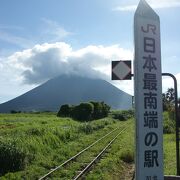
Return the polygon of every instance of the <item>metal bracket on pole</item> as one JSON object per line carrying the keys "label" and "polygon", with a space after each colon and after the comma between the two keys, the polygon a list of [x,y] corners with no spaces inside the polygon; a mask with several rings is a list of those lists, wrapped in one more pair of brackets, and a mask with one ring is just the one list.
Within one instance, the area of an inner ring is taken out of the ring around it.
{"label": "metal bracket on pole", "polygon": [[[175,76],[173,74],[169,73],[162,73],[162,76],[168,76],[172,78],[174,82],[175,99],[175,113],[176,129],[176,166],[177,176],[180,176],[180,159],[179,142],[180,138],[179,137],[179,126],[180,128],[179,124],[180,126],[179,122],[180,124],[178,117],[178,100],[177,85],[177,80]],[[135,74],[131,74],[132,78],[134,75]]]}
{"label": "metal bracket on pole", "polygon": [[178,111],[178,100],[177,85],[177,81],[176,77],[172,74],[168,73],[162,73],[162,76],[169,76],[173,79],[174,83],[175,100],[175,112],[176,128],[176,160],[177,174],[179,177],[180,173],[180,161],[179,157],[180,159],[179,150],[179,126]]}

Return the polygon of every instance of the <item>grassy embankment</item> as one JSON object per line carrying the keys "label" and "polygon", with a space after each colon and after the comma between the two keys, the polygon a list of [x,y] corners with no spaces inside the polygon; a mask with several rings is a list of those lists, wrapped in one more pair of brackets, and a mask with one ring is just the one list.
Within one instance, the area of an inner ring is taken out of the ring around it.
{"label": "grassy embankment", "polygon": [[175,128],[175,121],[173,119],[175,118],[172,115],[167,112],[166,111],[163,115],[163,121],[164,139],[164,147],[163,145],[164,151],[164,173],[167,175],[176,175],[176,145]]}
{"label": "grassy embankment", "polygon": [[[111,130],[119,126],[123,126],[127,121],[120,121],[111,117],[85,123],[75,121],[70,118],[59,118],[54,114],[50,113],[32,114],[20,114],[0,114],[0,161],[1,171],[1,179],[21,179],[26,177],[28,179],[36,179],[48,172],[51,168],[55,167],[97,139]],[[116,179],[127,176],[127,179],[132,166],[132,156],[134,148],[134,125],[132,122],[127,131],[123,135],[118,138],[112,146],[110,151],[104,157],[93,171],[88,175],[88,179]],[[165,114],[164,123],[165,127],[165,131],[172,134],[164,134],[164,150],[165,174],[175,174],[175,139],[173,126],[167,114]],[[132,119],[128,122],[133,121]]]}
{"label": "grassy embankment", "polygon": [[126,121],[121,122],[110,117],[86,123],[75,121],[70,118],[59,118],[54,114],[49,113],[33,114],[25,114],[0,114],[0,153],[1,179],[21,179],[26,177],[28,179],[36,179],[42,175],[48,172],[51,168],[55,167],[70,157],[78,152],[85,147],[90,144],[103,135],[107,133],[113,129],[119,126],[125,126]]}

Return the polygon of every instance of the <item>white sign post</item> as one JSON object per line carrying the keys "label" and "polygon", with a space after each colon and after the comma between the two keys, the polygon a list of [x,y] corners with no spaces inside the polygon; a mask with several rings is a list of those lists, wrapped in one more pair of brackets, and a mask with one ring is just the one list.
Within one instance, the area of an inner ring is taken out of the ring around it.
{"label": "white sign post", "polygon": [[141,0],[135,13],[134,20],[134,29],[135,51],[134,69],[135,89],[135,100],[136,122],[136,180],[164,180],[163,171],[163,139],[162,116],[162,88],[161,65],[161,60],[160,37],[160,22],[159,17],[153,10],[146,2],[145,0]]}

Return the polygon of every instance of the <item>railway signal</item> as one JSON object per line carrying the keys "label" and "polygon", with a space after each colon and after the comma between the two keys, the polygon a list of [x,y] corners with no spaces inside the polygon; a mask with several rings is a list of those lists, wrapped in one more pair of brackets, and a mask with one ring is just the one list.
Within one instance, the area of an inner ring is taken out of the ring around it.
{"label": "railway signal", "polygon": [[112,61],[112,80],[131,80],[131,62],[130,60],[126,61],[125,61],[119,60],[121,61]]}

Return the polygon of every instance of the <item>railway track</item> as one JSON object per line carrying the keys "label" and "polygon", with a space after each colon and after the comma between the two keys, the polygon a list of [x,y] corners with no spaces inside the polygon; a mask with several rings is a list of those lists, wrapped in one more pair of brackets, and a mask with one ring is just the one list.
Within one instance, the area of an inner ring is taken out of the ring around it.
{"label": "railway track", "polygon": [[71,179],[75,180],[80,179],[80,178],[85,176],[95,164],[95,163],[99,161],[102,156],[116,139],[120,135],[129,127],[129,123],[122,127],[118,127],[113,130],[107,134],[100,138],[90,145],[81,151],[64,162],[55,168],[49,171],[48,173],[38,179],[41,180],[50,179],[56,177],[56,179]]}

